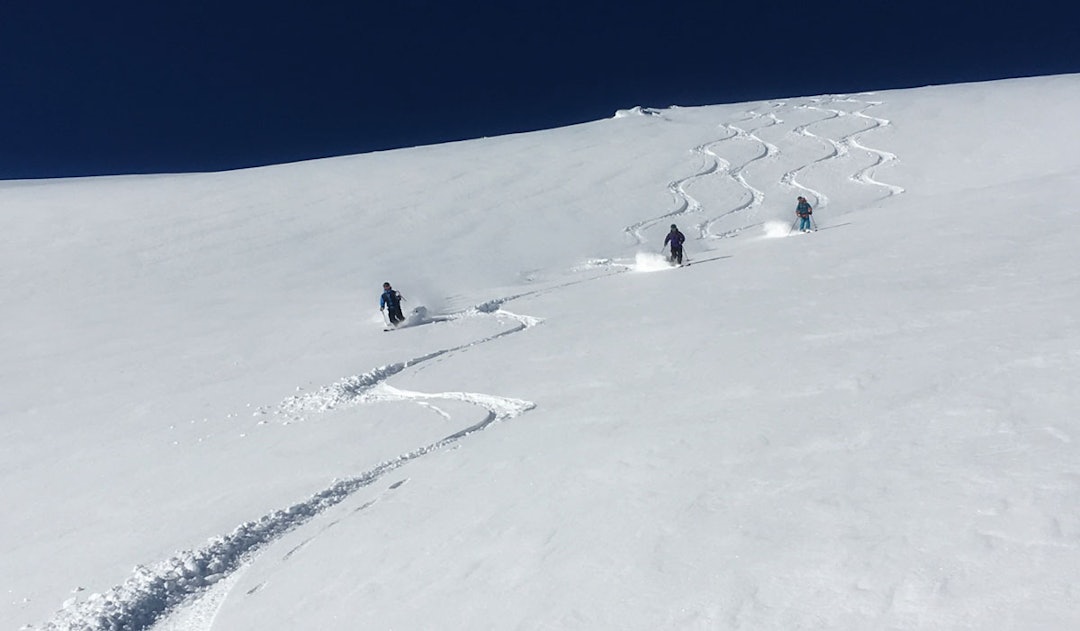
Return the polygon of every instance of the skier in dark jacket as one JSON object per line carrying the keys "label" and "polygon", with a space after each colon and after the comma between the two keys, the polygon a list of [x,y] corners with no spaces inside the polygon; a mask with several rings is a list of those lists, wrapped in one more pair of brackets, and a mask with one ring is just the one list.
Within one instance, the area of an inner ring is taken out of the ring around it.
{"label": "skier in dark jacket", "polygon": [[383,292],[380,299],[380,310],[387,310],[389,321],[395,327],[405,320],[401,310],[401,301],[404,300],[400,293],[393,289],[389,282],[383,282]]}
{"label": "skier in dark jacket", "polygon": [[803,232],[810,232],[812,224],[811,222],[812,208],[805,197],[800,196],[798,199],[798,204],[796,210],[797,218],[798,216],[800,222],[799,229]]}
{"label": "skier in dark jacket", "polygon": [[685,236],[680,232],[675,224],[671,224],[670,231],[665,237],[664,246],[670,245],[670,254],[669,261],[674,264],[682,265],[683,261],[683,244],[685,240]]}

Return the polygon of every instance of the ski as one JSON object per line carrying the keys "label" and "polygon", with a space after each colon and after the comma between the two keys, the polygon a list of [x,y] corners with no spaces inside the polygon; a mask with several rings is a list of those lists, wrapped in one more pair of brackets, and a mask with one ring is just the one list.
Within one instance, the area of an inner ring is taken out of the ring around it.
{"label": "ski", "polygon": [[706,262],[719,260],[723,259],[732,258],[732,255],[722,255],[719,256],[697,260],[692,261],[688,262],[683,265],[684,267],[688,267],[693,264],[698,263],[698,264]]}

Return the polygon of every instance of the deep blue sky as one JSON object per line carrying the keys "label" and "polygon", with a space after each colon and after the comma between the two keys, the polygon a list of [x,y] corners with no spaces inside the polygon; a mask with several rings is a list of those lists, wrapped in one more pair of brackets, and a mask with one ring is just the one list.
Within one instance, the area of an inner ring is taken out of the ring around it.
{"label": "deep blue sky", "polygon": [[1076,34],[1079,9],[1069,2],[987,3],[912,0],[729,2],[725,0],[524,1],[328,0],[242,2],[191,0],[0,0],[0,179],[100,174],[218,170],[541,129],[608,117],[625,107],[712,104],[770,98],[1073,72],[1080,72],[1080,39]]}

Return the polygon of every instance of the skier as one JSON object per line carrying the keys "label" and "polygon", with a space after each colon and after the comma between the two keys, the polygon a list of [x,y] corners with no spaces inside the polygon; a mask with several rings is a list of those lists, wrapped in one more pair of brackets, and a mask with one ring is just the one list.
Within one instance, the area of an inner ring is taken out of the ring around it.
{"label": "skier", "polygon": [[385,310],[387,311],[390,324],[395,327],[405,320],[401,310],[401,301],[404,300],[400,293],[392,288],[390,282],[383,282],[383,292],[380,299],[380,311]]}
{"label": "skier", "polygon": [[805,197],[799,196],[796,210],[796,214],[800,221],[799,229],[803,232],[811,232],[811,216],[813,211],[811,206],[808,202]]}
{"label": "skier", "polygon": [[682,265],[683,261],[683,244],[685,240],[685,236],[679,231],[676,224],[671,224],[669,233],[666,236],[664,242],[665,247],[670,244],[670,254],[669,261],[673,264]]}

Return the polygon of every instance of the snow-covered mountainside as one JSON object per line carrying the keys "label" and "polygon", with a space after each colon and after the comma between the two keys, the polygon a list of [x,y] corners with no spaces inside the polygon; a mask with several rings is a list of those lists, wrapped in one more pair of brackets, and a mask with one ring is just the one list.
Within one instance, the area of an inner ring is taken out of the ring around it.
{"label": "snow-covered mountainside", "polygon": [[[1080,75],[871,93],[790,98],[713,107],[622,110],[608,120],[542,132],[224,173],[0,183],[0,385],[0,487],[7,510],[0,524],[0,627],[196,631],[250,629],[1072,629],[1080,627],[1080,344],[1077,215]],[[384,280],[404,294],[408,325],[387,333],[377,303]],[[689,266],[670,268],[659,251],[671,223],[685,233]],[[797,195],[813,204],[816,233],[792,232]]]}

